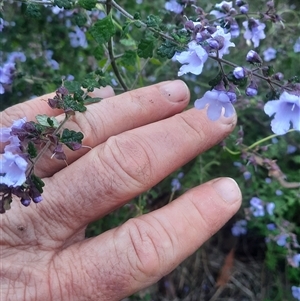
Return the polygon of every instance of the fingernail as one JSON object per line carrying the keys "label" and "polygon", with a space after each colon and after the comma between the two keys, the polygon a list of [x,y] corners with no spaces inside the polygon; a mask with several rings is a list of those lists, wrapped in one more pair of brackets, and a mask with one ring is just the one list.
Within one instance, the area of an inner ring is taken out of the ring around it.
{"label": "fingernail", "polygon": [[242,196],[241,197],[241,192],[237,184],[233,179],[229,178],[221,178],[212,183],[212,186],[215,190],[225,202],[229,203],[233,203],[240,200]]}
{"label": "fingernail", "polygon": [[161,94],[165,96],[167,98],[172,102],[179,102],[184,101],[189,99],[189,90],[187,86],[183,81],[179,80],[175,80],[162,85],[160,88]]}

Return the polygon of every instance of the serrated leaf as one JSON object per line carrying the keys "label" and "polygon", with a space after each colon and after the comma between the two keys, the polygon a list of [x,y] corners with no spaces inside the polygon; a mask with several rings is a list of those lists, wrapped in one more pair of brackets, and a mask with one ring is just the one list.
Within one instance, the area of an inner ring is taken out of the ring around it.
{"label": "serrated leaf", "polygon": [[27,6],[26,11],[26,15],[28,15],[30,17],[35,18],[39,18],[41,17],[41,13],[40,6],[36,4],[30,3]]}
{"label": "serrated leaf", "polygon": [[53,4],[59,7],[60,8],[71,9],[73,5],[72,1],[70,0],[54,0]]}
{"label": "serrated leaf", "polygon": [[135,51],[129,50],[127,51],[125,51],[124,55],[122,57],[121,61],[124,66],[133,66],[135,65],[137,56]]}
{"label": "serrated leaf", "polygon": [[74,14],[74,17],[76,25],[80,26],[78,27],[83,27],[86,23],[87,22],[87,18],[85,14],[81,13],[77,13],[79,14]]}
{"label": "serrated leaf", "polygon": [[43,188],[45,185],[41,178],[40,178],[34,174],[32,174],[31,177],[31,179],[38,191],[41,193],[43,192]]}
{"label": "serrated leaf", "polygon": [[81,85],[78,81],[74,81],[74,80],[72,81],[66,81],[64,82],[64,86],[68,89],[69,93],[76,93],[80,94],[82,92],[83,94],[82,88],[81,90]]}
{"label": "serrated leaf", "polygon": [[121,44],[127,47],[135,47],[136,45],[136,44],[135,40],[131,39],[121,39],[120,42]]}
{"label": "serrated leaf", "polygon": [[77,132],[72,130],[66,129],[65,128],[61,136],[60,141],[72,150],[75,150],[80,148],[82,143],[82,138],[83,140],[84,136],[81,132]]}
{"label": "serrated leaf", "polygon": [[159,27],[162,21],[160,18],[151,14],[151,15],[148,16],[146,21],[145,22],[148,27],[156,28],[160,28]]}
{"label": "serrated leaf", "polygon": [[97,60],[99,60],[103,59],[105,52],[104,54],[104,49],[102,45],[98,45],[100,46],[97,46],[93,52],[94,56]]}
{"label": "serrated leaf", "polygon": [[94,98],[90,97],[86,97],[85,101],[84,99],[84,104],[87,105],[87,104],[96,103],[100,102],[103,98],[96,97]]}
{"label": "serrated leaf", "polygon": [[91,10],[96,6],[97,2],[97,0],[79,0],[78,2],[79,6],[80,6],[85,9],[87,10]]}
{"label": "serrated leaf", "polygon": [[98,44],[102,44],[108,42],[112,36],[116,33],[116,30],[111,16],[110,15],[98,21],[89,29],[90,33],[95,40]]}
{"label": "serrated leaf", "polygon": [[153,51],[155,47],[155,45],[153,37],[149,36],[147,37],[142,39],[139,44],[138,46],[137,53],[139,57],[145,58],[145,59],[153,56]]}
{"label": "serrated leaf", "polygon": [[55,117],[48,117],[50,116],[43,114],[45,115],[38,115],[37,114],[36,119],[38,123],[38,124],[48,127],[50,127],[48,126],[56,128],[60,125],[59,124]]}
{"label": "serrated leaf", "polygon": [[27,148],[27,152],[29,155],[31,159],[36,157],[37,155],[37,150],[33,142],[31,141],[29,141]]}
{"label": "serrated leaf", "polygon": [[[85,112],[86,110],[86,108],[83,103],[82,96],[81,99],[78,95],[74,94],[74,98],[73,97],[72,95],[67,95],[64,99],[63,106],[65,111],[66,110],[70,110],[81,112]],[[78,99],[79,100],[73,99],[75,98],[75,95]]]}

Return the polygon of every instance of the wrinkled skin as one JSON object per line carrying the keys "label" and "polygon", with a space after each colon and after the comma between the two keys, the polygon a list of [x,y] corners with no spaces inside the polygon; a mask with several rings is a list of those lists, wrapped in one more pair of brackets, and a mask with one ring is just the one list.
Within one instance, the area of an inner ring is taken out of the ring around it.
{"label": "wrinkled skin", "polygon": [[[91,239],[84,239],[85,228],[90,222],[100,218],[124,204],[137,195],[149,189],[169,174],[199,154],[221,141],[234,129],[236,116],[228,118],[222,117],[214,123],[207,118],[205,110],[190,109],[182,112],[189,102],[189,91],[183,82],[178,80],[173,82],[165,82],[116,96],[110,87],[95,91],[94,96],[105,97],[100,103],[89,105],[85,114],[77,114],[67,124],[68,128],[82,131],[85,136],[83,144],[93,148],[84,148],[75,152],[67,151],[68,167],[62,161],[50,160],[50,153],[46,153],[37,166],[36,173],[41,176],[46,184],[42,202],[25,208],[16,200],[12,202],[12,208],[0,216],[1,238],[0,300],[84,300],[119,300],[156,282],[194,252],[238,210],[241,200],[241,193],[235,182],[228,178],[219,178],[189,190],[176,200],[164,207],[150,213],[131,219],[124,224]],[[47,95],[12,107],[1,113],[1,126],[10,126],[12,121],[25,116],[32,121],[37,114],[55,115],[60,121],[63,117],[60,111],[50,109],[45,101],[52,95]]]}

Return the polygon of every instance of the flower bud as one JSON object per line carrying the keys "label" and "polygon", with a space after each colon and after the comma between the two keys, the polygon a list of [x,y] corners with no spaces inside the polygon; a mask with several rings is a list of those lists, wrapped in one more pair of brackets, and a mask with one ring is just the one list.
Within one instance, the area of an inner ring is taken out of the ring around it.
{"label": "flower bud", "polygon": [[187,30],[193,31],[195,27],[194,22],[190,20],[186,22],[185,25],[184,25]]}
{"label": "flower bud", "polygon": [[247,14],[249,9],[248,5],[247,4],[242,6],[241,5],[240,10],[241,14]]}
{"label": "flower bud", "polygon": [[245,4],[247,4],[242,0],[236,0],[236,5],[239,7]]}
{"label": "flower bud", "polygon": [[251,82],[246,89],[246,91],[245,92],[247,96],[252,97],[257,95],[258,91],[258,87],[252,80]]}
{"label": "flower bud", "polygon": [[246,59],[246,61],[252,64],[259,63],[257,64],[262,64],[263,61],[259,55],[254,50],[250,50],[247,54]]}
{"label": "flower bud", "polygon": [[237,67],[233,70],[233,74],[236,79],[241,79],[245,77],[245,71],[243,67]]}
{"label": "flower bud", "polygon": [[281,72],[278,72],[271,77],[276,80],[281,81],[283,80],[284,76]]}
{"label": "flower bud", "polygon": [[208,39],[208,44],[212,49],[219,50],[220,48],[220,46],[217,40],[215,39],[210,39],[209,41]]}
{"label": "flower bud", "polygon": [[30,204],[31,200],[26,198],[21,198],[21,200],[20,200],[23,206],[28,207]]}

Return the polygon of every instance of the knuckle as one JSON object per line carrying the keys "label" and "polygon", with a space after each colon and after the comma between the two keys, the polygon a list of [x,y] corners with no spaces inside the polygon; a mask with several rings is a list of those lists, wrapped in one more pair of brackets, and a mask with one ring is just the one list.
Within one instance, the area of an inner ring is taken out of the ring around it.
{"label": "knuckle", "polygon": [[142,188],[149,185],[150,182],[152,182],[152,177],[150,159],[148,152],[140,138],[132,135],[125,134],[120,136],[113,136],[108,139],[104,146],[103,155],[100,159],[105,161],[113,170],[116,174],[123,182],[130,183],[135,186]]}

